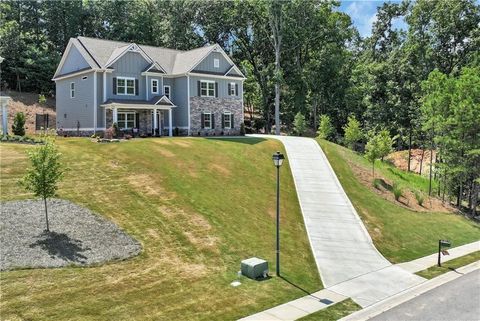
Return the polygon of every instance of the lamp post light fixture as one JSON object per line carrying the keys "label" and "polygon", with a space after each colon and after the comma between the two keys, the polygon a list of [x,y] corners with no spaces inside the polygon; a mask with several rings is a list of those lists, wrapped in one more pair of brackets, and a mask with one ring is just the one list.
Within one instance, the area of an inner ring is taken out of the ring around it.
{"label": "lamp post light fixture", "polygon": [[280,184],[279,169],[283,163],[284,157],[285,156],[278,151],[271,157],[277,169],[277,182],[276,215],[276,272],[277,276],[280,276],[280,241],[279,236],[280,213],[279,204],[280,206],[280,201],[279,197],[280,189],[279,190]]}

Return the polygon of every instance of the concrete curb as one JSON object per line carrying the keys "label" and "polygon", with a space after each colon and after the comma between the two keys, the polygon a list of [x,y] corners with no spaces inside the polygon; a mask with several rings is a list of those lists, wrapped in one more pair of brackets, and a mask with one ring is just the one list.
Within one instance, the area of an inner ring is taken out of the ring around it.
{"label": "concrete curb", "polygon": [[476,270],[480,269],[480,261],[477,261],[451,272],[446,273],[425,282],[405,291],[399,293],[387,299],[370,306],[341,319],[341,321],[360,321],[367,320],[410,300],[437,287],[461,277],[462,275],[470,273]]}

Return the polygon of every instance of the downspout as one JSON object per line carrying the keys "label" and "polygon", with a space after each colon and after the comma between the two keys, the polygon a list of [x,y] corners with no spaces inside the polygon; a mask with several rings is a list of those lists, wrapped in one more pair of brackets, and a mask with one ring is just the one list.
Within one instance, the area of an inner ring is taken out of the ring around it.
{"label": "downspout", "polygon": [[93,116],[94,122],[94,134],[96,134],[97,128],[97,71],[94,71],[94,83],[93,81],[94,89],[94,100],[93,102],[94,106],[93,111],[94,109],[94,118]]}
{"label": "downspout", "polygon": [[191,119],[190,108],[190,77],[188,73],[187,75],[187,101],[188,119],[188,128],[187,135],[190,136],[191,127],[190,126],[191,122],[190,117]]}
{"label": "downspout", "polygon": [[[104,70],[103,75],[103,102],[104,104],[107,100],[107,91],[106,87],[107,81],[107,72],[108,71]],[[104,108],[104,126],[105,130],[107,129],[106,126],[106,108]]]}

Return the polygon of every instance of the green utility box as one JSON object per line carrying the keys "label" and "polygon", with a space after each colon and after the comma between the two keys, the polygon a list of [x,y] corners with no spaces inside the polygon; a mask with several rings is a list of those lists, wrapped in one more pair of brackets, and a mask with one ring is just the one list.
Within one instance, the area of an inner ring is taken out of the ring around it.
{"label": "green utility box", "polygon": [[257,279],[266,278],[268,275],[268,262],[262,259],[261,259],[254,257],[242,261],[241,264],[241,274],[252,279]]}

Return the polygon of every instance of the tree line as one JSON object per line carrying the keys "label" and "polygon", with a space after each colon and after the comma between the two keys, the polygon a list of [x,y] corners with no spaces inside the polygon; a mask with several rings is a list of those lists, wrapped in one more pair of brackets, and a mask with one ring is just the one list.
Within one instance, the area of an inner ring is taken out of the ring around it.
{"label": "tree line", "polygon": [[[458,206],[464,201],[474,211],[479,189],[479,107],[478,80],[480,61],[480,5],[474,0],[422,0],[385,3],[378,7],[370,36],[362,38],[348,15],[339,11],[339,1],[307,0],[275,1],[271,0],[197,1],[188,0],[168,1],[150,0],[128,1],[95,1],[91,0],[51,1],[1,1],[0,6],[0,53],[6,60],[2,67],[2,86],[16,90],[55,94],[51,78],[70,37],[86,36],[187,50],[209,43],[219,43],[246,74],[244,102],[247,112],[245,122],[247,130],[270,132],[277,128],[287,132],[295,132],[295,124],[304,124],[303,133],[315,133],[328,116],[330,126],[329,138],[342,142],[349,117],[354,117],[366,133],[388,132],[395,140],[395,148],[409,150],[414,147],[438,151],[432,178],[441,182],[440,194],[455,195]],[[398,19],[405,21],[405,28],[395,28]],[[360,141],[367,142],[367,134]]]}

